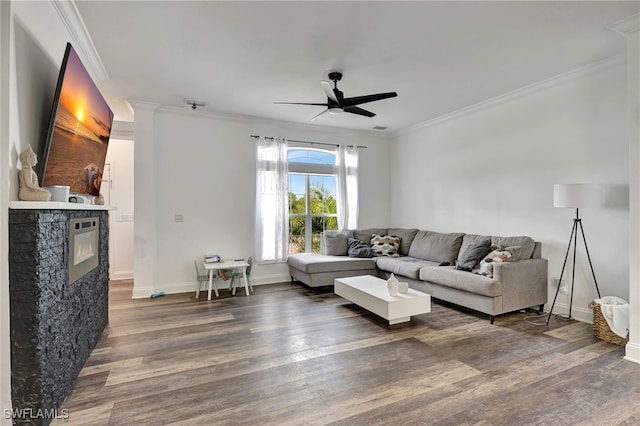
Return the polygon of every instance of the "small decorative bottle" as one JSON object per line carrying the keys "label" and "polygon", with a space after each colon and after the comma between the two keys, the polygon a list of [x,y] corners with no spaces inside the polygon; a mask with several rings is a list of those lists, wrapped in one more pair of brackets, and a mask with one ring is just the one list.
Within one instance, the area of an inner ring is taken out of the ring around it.
{"label": "small decorative bottle", "polygon": [[398,294],[398,283],[396,282],[389,282],[388,285],[389,294],[392,296],[397,296]]}
{"label": "small decorative bottle", "polygon": [[392,274],[391,275],[391,276],[387,282],[387,286],[389,294],[392,296],[397,296],[398,294],[398,281],[396,277]]}

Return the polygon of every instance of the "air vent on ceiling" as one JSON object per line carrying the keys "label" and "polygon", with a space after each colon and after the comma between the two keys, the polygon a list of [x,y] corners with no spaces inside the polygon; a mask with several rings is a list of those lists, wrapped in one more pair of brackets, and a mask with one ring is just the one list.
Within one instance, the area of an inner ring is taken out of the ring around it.
{"label": "air vent on ceiling", "polygon": [[372,128],[375,130],[385,130],[389,127],[385,126],[376,126]]}

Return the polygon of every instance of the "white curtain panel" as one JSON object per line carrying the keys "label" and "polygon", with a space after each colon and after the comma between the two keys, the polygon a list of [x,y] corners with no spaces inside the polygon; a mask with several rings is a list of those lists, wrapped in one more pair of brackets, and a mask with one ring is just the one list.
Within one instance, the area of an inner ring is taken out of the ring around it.
{"label": "white curtain panel", "polygon": [[261,137],[256,140],[256,178],[255,255],[257,262],[286,262],[288,251],[288,178],[287,155],[287,141],[283,139],[269,139]]}
{"label": "white curtain panel", "polygon": [[339,229],[356,229],[358,226],[358,148],[341,145],[338,149],[338,153],[336,161],[337,187],[337,203],[338,225]]}

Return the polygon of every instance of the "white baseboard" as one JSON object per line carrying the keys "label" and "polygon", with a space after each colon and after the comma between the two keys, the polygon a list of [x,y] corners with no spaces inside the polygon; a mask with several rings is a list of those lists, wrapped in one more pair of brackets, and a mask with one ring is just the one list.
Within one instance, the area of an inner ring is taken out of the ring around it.
{"label": "white baseboard", "polygon": [[258,285],[278,283],[287,282],[287,283],[291,282],[291,276],[287,273],[282,274],[277,274],[256,276],[252,276],[250,280],[253,285]]}
{"label": "white baseboard", "polygon": [[628,342],[625,348],[625,355],[624,359],[632,362],[639,363],[640,365],[640,344],[629,342]]}
{"label": "white baseboard", "polygon": [[109,279],[112,280],[118,280],[133,279],[134,275],[134,271],[118,271],[120,272],[115,272],[111,273]]}
{"label": "white baseboard", "polygon": [[[157,288],[145,288],[139,289],[134,286],[133,297],[134,299],[147,298],[153,293],[162,291],[166,294],[173,294],[193,292],[195,293],[196,287],[196,281],[186,282],[160,284],[155,287]],[[285,282],[291,282],[291,277],[287,274],[272,274],[274,275],[251,276],[250,281],[253,286]],[[229,281],[223,282],[219,279],[216,279],[216,284],[219,290],[227,288],[229,284]]]}
{"label": "white baseboard", "polygon": [[[591,309],[581,307],[573,306],[571,310],[571,314],[573,319],[583,322],[591,324],[593,323],[593,313]],[[553,310],[553,314],[561,314],[568,315],[569,311],[569,304],[556,303]],[[550,309],[551,305],[549,303],[545,308]]]}
{"label": "white baseboard", "polygon": [[151,287],[140,288],[136,288],[134,284],[133,295],[132,293],[132,298],[135,299],[149,298],[152,293],[153,295],[154,291],[155,290]]}

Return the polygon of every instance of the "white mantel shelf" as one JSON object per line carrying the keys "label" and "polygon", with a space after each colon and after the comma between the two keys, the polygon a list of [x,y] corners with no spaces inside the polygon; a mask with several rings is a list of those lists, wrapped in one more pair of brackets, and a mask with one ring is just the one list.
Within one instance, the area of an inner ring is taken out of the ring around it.
{"label": "white mantel shelf", "polygon": [[87,204],[63,202],[46,201],[9,201],[9,209],[24,210],[115,210],[118,208],[114,206]]}

